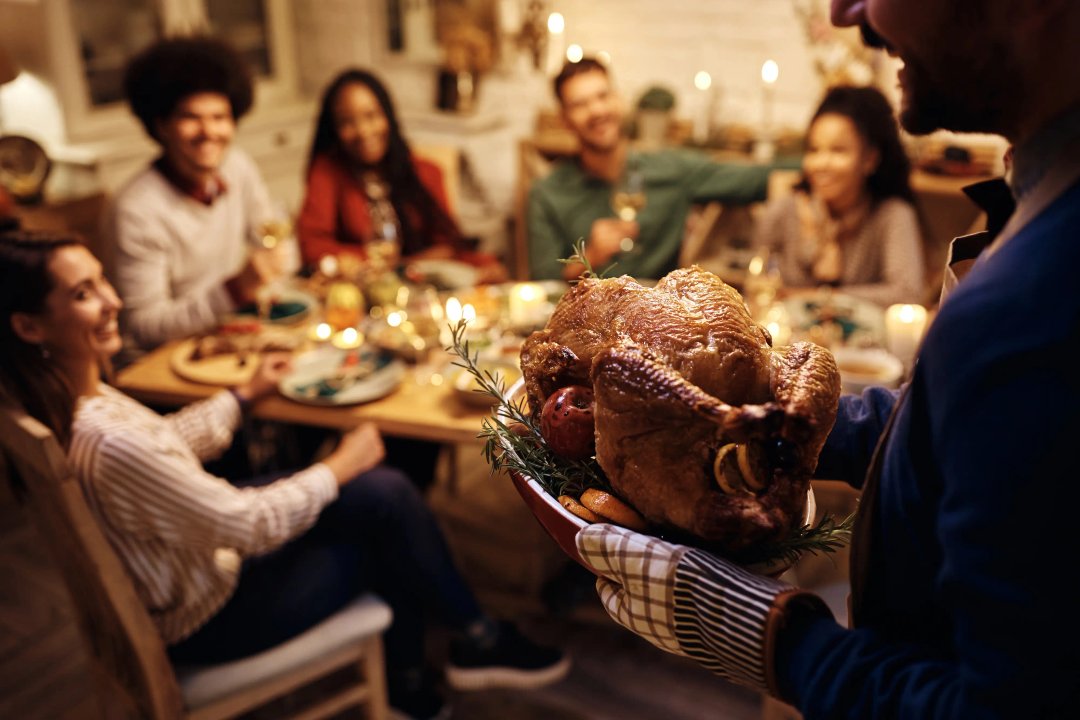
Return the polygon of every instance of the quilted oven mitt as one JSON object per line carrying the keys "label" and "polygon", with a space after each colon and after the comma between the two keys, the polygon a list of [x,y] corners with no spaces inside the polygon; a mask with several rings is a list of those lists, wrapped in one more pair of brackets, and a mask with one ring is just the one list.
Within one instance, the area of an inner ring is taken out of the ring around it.
{"label": "quilted oven mitt", "polygon": [[788,612],[795,604],[804,603],[813,611],[831,615],[821,598],[771,578],[755,575],[728,561],[690,547],[678,545],[611,524],[591,524],[577,534],[576,541],[581,557],[598,574],[597,589],[606,611],[617,622],[665,651],[689,657],[727,680],[773,695],[778,695],[773,662],[777,632],[783,626]]}

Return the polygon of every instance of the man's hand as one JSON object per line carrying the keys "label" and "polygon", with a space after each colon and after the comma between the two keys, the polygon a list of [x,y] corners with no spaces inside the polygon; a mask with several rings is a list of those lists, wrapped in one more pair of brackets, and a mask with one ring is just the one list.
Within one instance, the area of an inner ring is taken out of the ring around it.
{"label": "man's hand", "polygon": [[282,244],[272,249],[256,248],[251,251],[245,264],[238,274],[231,281],[232,286],[243,302],[255,302],[259,288],[282,276],[285,263]]}
{"label": "man's hand", "polygon": [[696,549],[671,543],[610,524],[590,524],[575,536],[581,558],[598,574],[597,589],[606,611],[617,622],[665,651],[689,657],[722,677],[762,692],[778,693],[768,680],[773,679],[771,650],[777,643],[770,642],[784,625],[786,612],[793,601],[806,604],[815,612],[829,613],[821,599],[770,578],[757,576],[725,560]]}
{"label": "man's hand", "polygon": [[604,218],[594,221],[589,238],[585,245],[585,253],[586,257],[595,269],[600,270],[601,266],[609,264],[613,257],[624,250],[622,246],[624,240],[636,241],[640,232],[640,228],[637,222],[610,218]]}
{"label": "man's hand", "polygon": [[[636,221],[628,221],[612,218],[602,218],[593,222],[590,234],[585,243],[585,258],[594,271],[599,273],[607,267],[618,254],[627,250],[623,246],[625,240],[633,242],[639,237],[640,227]],[[580,276],[585,266],[579,263],[570,263],[564,268],[563,278],[569,281]]]}
{"label": "man's hand", "polygon": [[355,477],[376,467],[385,458],[385,449],[380,434],[374,424],[366,423],[345,434],[337,447],[323,462],[332,470],[340,485],[344,485]]}
{"label": "man's hand", "polygon": [[274,392],[280,383],[291,370],[291,354],[283,352],[275,352],[264,355],[253,377],[248,383],[235,388],[235,392],[239,399],[245,402],[254,402]]}

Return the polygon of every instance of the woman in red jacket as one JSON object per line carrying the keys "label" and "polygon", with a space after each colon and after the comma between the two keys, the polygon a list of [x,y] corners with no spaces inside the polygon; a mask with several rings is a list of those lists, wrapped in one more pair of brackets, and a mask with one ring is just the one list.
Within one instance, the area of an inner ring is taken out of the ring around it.
{"label": "woman in red jacket", "polygon": [[304,263],[315,264],[325,255],[354,254],[366,260],[374,243],[388,243],[404,264],[421,259],[458,259],[479,267],[481,280],[492,281],[506,279],[506,271],[493,257],[469,251],[458,226],[449,214],[441,170],[434,164],[413,155],[401,133],[391,98],[382,83],[366,70],[350,69],[340,74],[325,90],[310,155],[306,197],[298,222],[298,235]]}

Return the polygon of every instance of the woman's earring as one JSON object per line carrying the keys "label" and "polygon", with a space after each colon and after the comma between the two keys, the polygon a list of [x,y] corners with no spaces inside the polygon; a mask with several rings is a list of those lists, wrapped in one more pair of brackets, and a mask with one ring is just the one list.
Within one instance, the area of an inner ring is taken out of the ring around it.
{"label": "woman's earring", "polygon": [[51,356],[48,350],[42,342],[39,347],[42,359],[48,361]]}

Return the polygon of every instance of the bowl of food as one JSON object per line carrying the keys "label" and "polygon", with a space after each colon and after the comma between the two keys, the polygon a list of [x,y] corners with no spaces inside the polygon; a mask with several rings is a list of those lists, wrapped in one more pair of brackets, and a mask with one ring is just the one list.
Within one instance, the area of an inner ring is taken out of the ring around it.
{"label": "bowl of food", "polygon": [[859,394],[865,389],[872,386],[880,386],[890,388],[897,388],[904,374],[904,366],[900,360],[883,349],[875,348],[840,347],[832,350],[840,374],[842,391],[846,394]]}

